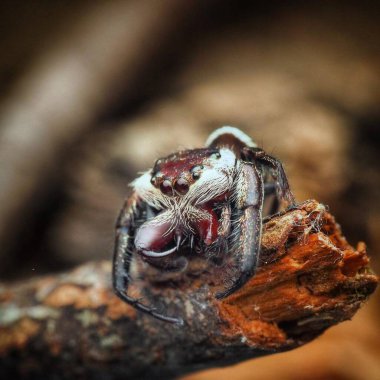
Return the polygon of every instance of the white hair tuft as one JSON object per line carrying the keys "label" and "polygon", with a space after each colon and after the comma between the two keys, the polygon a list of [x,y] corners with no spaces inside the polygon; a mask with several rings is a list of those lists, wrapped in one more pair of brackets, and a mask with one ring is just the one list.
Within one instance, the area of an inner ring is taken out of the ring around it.
{"label": "white hair tuft", "polygon": [[215,140],[216,140],[223,135],[231,135],[235,137],[236,139],[240,141],[245,145],[249,147],[257,147],[257,146],[250,137],[239,129],[235,127],[229,126],[224,126],[222,127],[217,129],[211,133],[206,142],[206,146],[211,146]]}

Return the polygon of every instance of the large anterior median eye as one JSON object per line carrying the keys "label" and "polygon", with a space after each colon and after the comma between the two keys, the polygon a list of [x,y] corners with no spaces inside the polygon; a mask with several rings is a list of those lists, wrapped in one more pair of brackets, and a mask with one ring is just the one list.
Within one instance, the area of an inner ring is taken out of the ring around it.
{"label": "large anterior median eye", "polygon": [[179,178],[176,182],[174,187],[177,192],[182,195],[187,193],[189,189],[189,184],[185,178]]}
{"label": "large anterior median eye", "polygon": [[167,195],[171,195],[173,194],[173,190],[171,181],[167,179],[165,179],[160,185],[160,189],[163,194]]}
{"label": "large anterior median eye", "polygon": [[192,178],[195,180],[199,179],[204,168],[204,166],[202,165],[195,165],[190,171],[192,175]]}

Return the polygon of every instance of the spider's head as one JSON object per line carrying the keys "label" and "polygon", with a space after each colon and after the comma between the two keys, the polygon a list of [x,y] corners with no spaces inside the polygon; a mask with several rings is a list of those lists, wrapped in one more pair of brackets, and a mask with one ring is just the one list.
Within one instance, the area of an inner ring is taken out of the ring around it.
{"label": "spider's head", "polygon": [[[205,148],[203,149],[186,150],[174,153],[164,158],[157,160],[152,170],[151,179],[151,184],[158,189],[164,194],[168,196],[182,196],[188,193],[190,189],[194,190],[199,187],[206,181],[213,179],[216,180],[218,175],[225,175],[230,167],[235,165],[235,158],[232,152],[226,149],[215,149]],[[215,187],[219,183],[214,183]]]}
{"label": "spider's head", "polygon": [[135,237],[135,245],[138,251],[146,257],[163,257],[178,250],[179,244],[183,236],[193,235],[208,246],[218,238],[219,216],[214,210],[217,204],[225,201],[232,189],[236,165],[236,156],[230,148],[205,148],[198,149],[181,151],[157,160],[153,169],[134,182],[134,186],[139,195],[150,207],[155,209],[156,214],[145,222],[138,230]]}

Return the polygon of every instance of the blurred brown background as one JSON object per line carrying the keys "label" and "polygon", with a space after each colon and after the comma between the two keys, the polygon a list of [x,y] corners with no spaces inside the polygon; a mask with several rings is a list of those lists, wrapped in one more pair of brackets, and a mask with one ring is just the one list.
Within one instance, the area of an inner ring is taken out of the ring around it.
{"label": "blurred brown background", "polygon": [[[0,276],[2,281],[13,281],[69,268],[86,261],[111,258],[114,221],[128,191],[127,184],[141,171],[151,166],[156,158],[181,148],[202,146],[208,134],[217,127],[228,124],[242,128],[262,146],[284,162],[298,201],[314,198],[328,205],[340,223],[348,240],[354,245],[360,240],[366,241],[375,271],[380,269],[380,173],[378,168],[380,140],[380,24],[376,1],[178,1],[174,0],[84,1],[40,1],[2,1],[0,5],[1,47],[0,68]],[[380,379],[379,291],[354,319],[330,330],[315,342],[294,351],[248,362],[234,367],[193,374],[187,380],[220,379]]]}

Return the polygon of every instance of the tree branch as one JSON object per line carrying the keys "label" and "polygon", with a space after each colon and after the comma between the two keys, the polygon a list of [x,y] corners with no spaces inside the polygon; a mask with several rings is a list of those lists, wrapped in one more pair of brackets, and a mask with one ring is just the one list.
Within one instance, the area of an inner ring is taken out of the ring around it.
{"label": "tree branch", "polygon": [[155,299],[160,294],[165,308],[184,317],[186,322],[184,327],[164,323],[137,312],[114,296],[110,287],[110,262],[88,263],[66,274],[35,279],[23,284],[7,287],[0,288],[0,378],[16,376],[32,378],[70,378],[77,376],[112,379],[172,377],[199,369],[235,363],[245,359],[287,350],[303,345],[318,336],[328,327],[351,318],[376,287],[378,278],[370,272],[364,243],[359,243],[356,250],[347,243],[333,217],[317,201],[307,201],[295,209],[273,218],[265,223],[262,245],[261,267],[258,272],[240,291],[220,302],[215,299],[211,284],[215,272],[202,273],[191,281],[170,289],[157,282],[146,284],[146,299]]}

